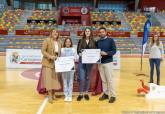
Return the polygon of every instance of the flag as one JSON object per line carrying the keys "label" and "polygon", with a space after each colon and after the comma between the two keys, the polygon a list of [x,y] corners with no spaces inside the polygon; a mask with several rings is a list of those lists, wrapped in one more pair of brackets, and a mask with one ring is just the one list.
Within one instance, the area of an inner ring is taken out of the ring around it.
{"label": "flag", "polygon": [[144,28],[144,32],[142,44],[142,54],[143,56],[147,45],[148,37],[151,24],[150,20],[148,18],[147,21],[145,23]]}

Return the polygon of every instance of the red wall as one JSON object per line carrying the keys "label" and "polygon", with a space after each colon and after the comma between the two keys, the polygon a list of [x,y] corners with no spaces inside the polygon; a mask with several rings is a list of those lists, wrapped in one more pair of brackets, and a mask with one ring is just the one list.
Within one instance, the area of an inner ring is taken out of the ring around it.
{"label": "red wall", "polygon": [[62,18],[67,17],[65,16],[72,17],[74,20],[74,16],[78,16],[82,18],[81,19],[82,23],[84,20],[86,24],[84,25],[90,25],[91,24],[90,21],[90,8],[89,7],[85,7],[87,8],[87,12],[88,13],[84,14],[81,12],[82,8],[83,7],[62,7],[60,10],[60,17],[58,23],[58,24],[62,24]]}
{"label": "red wall", "polygon": [[8,31],[6,30],[1,30],[0,28],[0,35],[8,35]]}
{"label": "red wall", "polygon": [[141,0],[139,5],[142,10],[143,10],[143,8],[147,6],[148,7],[156,7],[160,10],[161,10],[165,9],[165,0]]}

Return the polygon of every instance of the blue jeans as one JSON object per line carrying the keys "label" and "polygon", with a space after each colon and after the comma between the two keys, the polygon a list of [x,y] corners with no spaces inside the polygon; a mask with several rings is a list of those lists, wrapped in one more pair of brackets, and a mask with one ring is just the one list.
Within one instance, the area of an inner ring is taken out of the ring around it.
{"label": "blue jeans", "polygon": [[153,83],[154,82],[153,78],[154,72],[154,64],[156,66],[157,78],[157,85],[161,84],[160,83],[160,63],[161,59],[157,59],[153,58],[155,59],[149,59],[150,65],[150,83]]}
{"label": "blue jeans", "polygon": [[74,72],[75,71],[71,71],[69,72],[64,72],[62,73],[63,81],[63,85],[64,93],[65,97],[72,97],[73,86]]}
{"label": "blue jeans", "polygon": [[80,94],[83,94],[83,91],[88,92],[90,87],[91,73],[92,68],[93,64],[82,64],[81,59],[80,57],[78,67],[78,73],[79,87]]}

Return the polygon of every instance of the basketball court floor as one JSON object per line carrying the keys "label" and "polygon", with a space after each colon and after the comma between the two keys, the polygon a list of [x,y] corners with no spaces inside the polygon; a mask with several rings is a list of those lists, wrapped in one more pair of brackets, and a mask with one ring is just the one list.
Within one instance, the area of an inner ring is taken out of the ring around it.
{"label": "basketball court floor", "polygon": [[[76,99],[78,93],[74,93],[73,102],[68,103],[63,101],[64,97],[63,96],[59,98],[52,104],[48,103],[47,99],[43,95],[39,95],[36,90],[37,82],[36,77],[38,76],[39,70],[33,69],[5,69],[5,56],[0,56],[0,114],[135,114],[133,113],[143,114],[147,113],[148,114],[152,113],[157,114],[157,113],[161,114],[165,114],[165,100],[159,99],[151,100],[147,100],[144,95],[138,95],[137,88],[141,87],[140,79],[143,79],[146,85],[148,86],[149,76],[136,76],[136,73],[139,73],[140,65],[140,58],[134,57],[121,57],[121,70],[114,70],[115,83],[116,81],[117,98],[116,102],[112,104],[108,103],[108,101],[99,101],[98,99],[100,95],[96,96],[92,96],[89,101],[82,100],[81,102],[77,102]],[[165,85],[165,62],[162,62],[161,67],[161,85]],[[149,75],[149,66],[148,57],[143,60],[143,70],[145,74]],[[35,74],[36,78],[31,76]],[[63,94],[62,92],[58,94]]]}

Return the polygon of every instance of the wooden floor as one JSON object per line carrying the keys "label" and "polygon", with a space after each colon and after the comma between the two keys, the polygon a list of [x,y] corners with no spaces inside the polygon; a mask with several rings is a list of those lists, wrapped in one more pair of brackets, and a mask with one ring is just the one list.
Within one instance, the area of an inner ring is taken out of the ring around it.
{"label": "wooden floor", "polygon": [[[57,101],[52,104],[46,103],[42,114],[130,114],[126,111],[164,111],[160,114],[165,114],[165,104],[165,100],[146,100],[144,96],[139,96],[136,91],[138,87],[141,87],[139,80],[143,79],[147,85],[149,77],[139,76],[134,75],[139,72],[140,64],[140,58],[121,58],[121,70],[114,71],[114,73],[116,84],[117,96],[117,100],[114,104],[109,104],[108,101],[102,101],[102,102],[98,100],[99,96],[91,97],[91,101],[87,101],[77,102],[76,99],[77,95],[75,94],[73,97],[73,102],[67,103],[63,101],[63,97],[58,99]],[[45,98],[44,96],[37,94],[36,89],[37,81],[30,79],[23,78],[20,74],[27,69],[20,70],[12,69],[5,69],[5,57],[0,55],[0,114],[36,114],[41,106]],[[165,61],[161,65],[161,85],[165,85]],[[144,59],[143,65],[143,69],[145,73],[149,75],[149,66],[148,59]]]}

